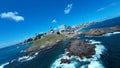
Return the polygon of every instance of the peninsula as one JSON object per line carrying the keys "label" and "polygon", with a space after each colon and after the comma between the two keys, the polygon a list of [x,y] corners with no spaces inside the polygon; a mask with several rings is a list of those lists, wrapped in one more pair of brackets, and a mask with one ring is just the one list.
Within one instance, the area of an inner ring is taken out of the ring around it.
{"label": "peninsula", "polygon": [[[64,30],[58,31],[54,30],[50,30],[48,33],[37,35],[38,36],[34,38],[33,45],[31,46],[27,49],[26,50],[27,54],[26,55],[30,56],[34,56],[35,54],[36,53],[41,51],[42,50],[51,48],[60,43],[60,42],[66,40],[64,39],[72,38],[78,35],[84,34],[88,36],[102,36],[103,34],[115,32],[120,32],[120,26],[113,26],[115,27],[110,27],[102,28],[92,29],[88,31],[82,32],[75,32],[75,29],[69,27],[69,31],[67,28],[68,31]],[[93,56],[91,55],[94,55],[95,51],[95,44],[89,44],[89,41],[81,40],[73,39],[75,40],[70,41],[66,48],[69,53],[66,55],[70,56],[75,55],[73,56],[78,56],[82,58],[83,57],[89,58]],[[62,61],[64,61],[63,59]],[[67,59],[66,60],[67,62]]]}

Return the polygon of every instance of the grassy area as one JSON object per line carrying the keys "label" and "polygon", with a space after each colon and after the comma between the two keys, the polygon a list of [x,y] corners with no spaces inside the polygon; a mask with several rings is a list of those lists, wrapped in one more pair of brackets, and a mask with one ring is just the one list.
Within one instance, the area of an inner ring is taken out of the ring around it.
{"label": "grassy area", "polygon": [[47,41],[50,42],[57,42],[55,41],[60,40],[66,38],[66,35],[60,34],[61,35],[54,34],[56,35],[49,35],[45,37],[43,37],[43,38],[38,40],[34,42],[32,46],[40,46],[44,45]]}

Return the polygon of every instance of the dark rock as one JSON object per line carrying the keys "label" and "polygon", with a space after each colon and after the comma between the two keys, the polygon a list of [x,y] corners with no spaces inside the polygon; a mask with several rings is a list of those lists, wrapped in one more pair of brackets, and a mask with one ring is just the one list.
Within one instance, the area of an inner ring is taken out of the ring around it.
{"label": "dark rock", "polygon": [[59,64],[65,63],[69,64],[70,62],[70,60],[68,59],[61,59],[61,63]]}
{"label": "dark rock", "polygon": [[88,31],[82,33],[89,36],[100,36],[107,33],[120,32],[120,26],[115,26],[113,27],[108,27],[102,28],[92,29]]}
{"label": "dark rock", "polygon": [[89,41],[77,40],[73,40],[68,44],[67,49],[67,51],[70,53],[67,54],[69,57],[73,55],[76,56],[78,56],[82,58],[84,57],[89,58],[93,57],[91,56],[95,54],[95,46],[96,48],[95,44],[91,44],[87,42]]}

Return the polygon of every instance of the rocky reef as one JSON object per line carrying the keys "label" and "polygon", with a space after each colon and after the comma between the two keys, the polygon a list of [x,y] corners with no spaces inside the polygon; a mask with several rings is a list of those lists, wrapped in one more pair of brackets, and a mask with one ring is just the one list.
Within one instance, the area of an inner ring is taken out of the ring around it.
{"label": "rocky reef", "polygon": [[69,64],[70,62],[70,60],[68,59],[61,59],[61,63],[59,64],[65,63]]}
{"label": "rocky reef", "polygon": [[[72,56],[79,56],[81,58],[85,58],[83,57],[87,58],[91,58],[93,54],[94,56],[95,52],[95,48],[96,48],[95,44],[90,44],[90,42],[89,41],[81,40],[73,39],[75,40],[71,40],[68,44],[65,50],[66,53],[67,51],[67,56],[71,57]],[[61,59],[61,64],[64,63],[70,63],[70,60],[68,59]]]}
{"label": "rocky reef", "polygon": [[89,41],[77,40],[72,40],[68,45],[66,49],[66,51],[70,52],[66,54],[69,56],[69,57],[73,55],[76,56],[78,56],[82,58],[84,57],[89,58],[93,57],[91,56],[95,54],[95,44],[90,44]]}
{"label": "rocky reef", "polygon": [[100,36],[107,33],[120,32],[120,26],[115,26],[113,27],[108,27],[102,28],[92,29],[88,31],[81,33],[86,35],[89,36]]}

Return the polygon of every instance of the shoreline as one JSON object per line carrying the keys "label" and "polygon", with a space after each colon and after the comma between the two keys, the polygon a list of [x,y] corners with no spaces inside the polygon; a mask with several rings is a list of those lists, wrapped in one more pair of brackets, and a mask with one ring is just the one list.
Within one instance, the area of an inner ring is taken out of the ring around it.
{"label": "shoreline", "polygon": [[87,36],[101,36],[107,33],[109,33],[120,32],[120,26],[115,26],[111,27],[107,27],[94,29],[91,29],[82,33],[83,34]]}
{"label": "shoreline", "polygon": [[[90,30],[88,32],[79,32],[75,34],[66,34],[67,37],[64,38],[62,39],[57,40],[56,42],[51,42],[50,44],[47,44],[47,45],[43,45],[43,47],[42,48],[38,48],[40,46],[34,48],[33,50],[29,51],[29,50],[26,50],[26,53],[29,53],[27,54],[28,56],[34,56],[36,52],[37,53],[38,52],[38,53],[44,50],[46,50],[49,49],[57,45],[58,44],[63,41],[67,39],[71,39],[71,38],[77,38],[79,35],[85,34],[87,36],[91,35],[92,36],[96,37],[96,36],[103,36],[105,34],[113,32],[112,33],[120,30],[119,29],[120,27],[119,26],[114,26],[114,27],[107,27],[107,28],[98,28],[98,29],[92,29],[92,30]],[[99,32],[96,34],[95,35],[91,33],[96,32],[96,31]],[[112,29],[112,28],[114,28]],[[101,31],[101,30],[103,30]],[[98,31],[97,30],[98,30]],[[107,31],[106,30],[107,30]],[[105,32],[106,31],[106,32]]]}
{"label": "shoreline", "polygon": [[[52,48],[57,47],[57,43],[58,44],[68,39],[71,39],[76,38],[80,35],[82,35],[82,33],[80,33],[76,34],[66,35],[67,37],[64,38],[56,41],[57,42],[52,42],[52,43],[46,46],[42,45],[45,47],[39,48],[36,47],[34,51],[34,49],[31,51],[29,51],[25,50],[25,52],[26,54],[22,57],[27,56],[29,57],[27,58],[25,58],[21,59],[23,62],[28,60],[26,59],[30,59],[30,61],[32,56],[32,59],[36,57],[39,53]],[[9,62],[8,66],[10,64]],[[110,32],[105,32],[108,33]],[[65,60],[67,61],[66,58]],[[114,32],[114,31],[113,30],[113,32]],[[94,35],[93,34],[93,36],[94,36]],[[102,36],[102,35],[101,34],[101,36]],[[36,48],[37,48],[37,49],[36,50]],[[19,59],[19,58],[18,57],[18,59]],[[18,61],[18,60],[17,59],[17,61]],[[14,61],[13,60],[13,62],[14,62]]]}
{"label": "shoreline", "polygon": [[[8,62],[9,63],[3,66],[9,66],[10,64],[10,66],[15,63],[19,63],[26,62],[35,58],[40,52],[44,52],[58,46],[59,43],[61,43],[66,40],[69,40],[71,38],[65,38],[67,39],[63,39],[59,41],[53,45],[52,46],[48,46],[39,50],[39,51],[33,53],[35,54],[31,55],[30,54],[32,52],[23,52],[26,53],[27,55],[24,55],[16,59],[14,59]],[[27,54],[27,53],[28,53],[28,54]]]}
{"label": "shoreline", "polygon": [[[61,42],[65,40],[61,40],[57,42],[50,46],[45,46],[45,47],[38,49],[40,50],[34,51],[35,50],[30,51],[26,51],[26,53],[30,53],[33,52],[33,55],[38,52],[39,53],[40,52],[51,48],[57,46],[57,44],[61,43]],[[30,56],[32,56],[31,54]],[[30,54],[28,54],[28,55],[29,55]]]}
{"label": "shoreline", "polygon": [[[57,44],[61,43],[61,42],[66,40],[69,39],[76,37],[78,35],[80,34],[72,34],[68,35],[65,36],[68,36],[62,39],[56,40],[55,42],[51,42],[45,45],[42,46],[44,47],[37,46],[32,48],[35,48],[31,50],[29,48],[24,51],[26,52],[28,56],[34,56],[36,52],[37,53],[38,51],[38,53],[44,50],[50,49],[51,48],[55,46],[57,46]],[[33,46],[33,45],[32,44],[32,46]]]}

